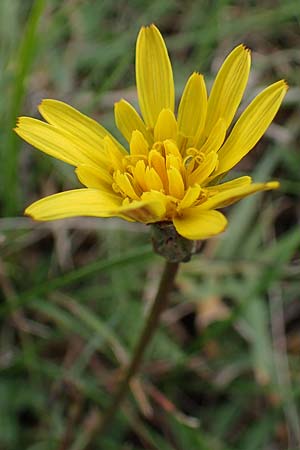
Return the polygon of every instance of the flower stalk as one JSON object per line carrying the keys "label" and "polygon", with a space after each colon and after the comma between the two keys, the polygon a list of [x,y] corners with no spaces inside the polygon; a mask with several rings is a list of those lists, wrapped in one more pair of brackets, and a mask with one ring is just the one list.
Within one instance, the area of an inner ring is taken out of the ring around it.
{"label": "flower stalk", "polygon": [[126,396],[131,381],[136,374],[139,368],[146,350],[156,330],[162,313],[165,309],[170,295],[179,266],[179,262],[172,262],[166,261],[164,269],[156,296],[140,337],[133,352],[132,358],[128,366],[124,372],[123,378],[118,387],[115,393],[111,404],[103,415],[97,433],[98,437],[104,434],[111,424],[119,408]]}

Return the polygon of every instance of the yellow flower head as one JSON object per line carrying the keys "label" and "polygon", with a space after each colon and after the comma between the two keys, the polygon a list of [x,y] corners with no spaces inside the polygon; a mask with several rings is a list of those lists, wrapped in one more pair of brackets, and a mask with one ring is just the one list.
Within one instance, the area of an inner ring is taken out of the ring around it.
{"label": "yellow flower head", "polygon": [[185,86],[176,116],[174,110],[175,96],[172,69],[165,44],[158,29],[153,25],[142,28],[138,36],[136,50],[136,79],[139,104],[142,116],[126,101],[122,100],[115,105],[115,118],[117,126],[129,144],[129,153],[100,125],[63,102],[52,100],[43,100],[38,110],[47,122],[25,117],[20,117],[15,131],[26,141],[48,154],[75,166],[77,176],[85,188],[64,192],[41,199],[28,207],[25,212],[37,220],[52,220],[75,216],[120,217],[127,220],[145,223],[172,222],[179,234],[188,239],[205,239],[222,232],[226,228],[227,221],[223,214],[216,210],[258,191],[278,188],[278,182],[254,183],[248,175],[220,184],[216,183],[251,150],[262,136],[275,116],[287,90],[287,84],[281,80],[268,87],[255,98],[241,115],[227,137],[226,134],[239,105],[247,83],[250,67],[250,51],[242,45],[235,48],[225,60],[218,73],[208,98],[203,76],[197,73],[191,75]]}

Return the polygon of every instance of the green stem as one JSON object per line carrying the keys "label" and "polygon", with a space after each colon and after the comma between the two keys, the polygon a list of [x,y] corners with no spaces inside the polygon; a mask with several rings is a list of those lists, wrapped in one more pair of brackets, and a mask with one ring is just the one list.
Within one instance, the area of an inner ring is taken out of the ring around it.
{"label": "green stem", "polygon": [[115,393],[112,403],[103,416],[100,424],[97,430],[97,435],[103,435],[113,420],[115,415],[119,409],[120,405],[124,399],[128,391],[130,382],[137,372],[146,349],[157,328],[161,313],[163,312],[167,305],[169,294],[172,288],[175,277],[179,267],[179,263],[166,262],[157,293],[147,320],[139,340],[134,351],[132,358],[124,374],[123,380],[121,382]]}

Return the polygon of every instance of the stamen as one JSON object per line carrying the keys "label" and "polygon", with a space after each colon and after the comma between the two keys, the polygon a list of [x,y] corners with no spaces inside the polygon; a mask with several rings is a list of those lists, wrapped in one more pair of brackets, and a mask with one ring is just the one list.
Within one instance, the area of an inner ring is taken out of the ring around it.
{"label": "stamen", "polygon": [[186,152],[186,153],[188,156],[192,156],[193,157],[197,155],[198,151],[196,148],[191,147],[187,149]]}
{"label": "stamen", "polygon": [[195,159],[194,157],[196,163],[199,165],[205,160],[205,155],[203,153],[199,153],[196,157],[195,155]]}

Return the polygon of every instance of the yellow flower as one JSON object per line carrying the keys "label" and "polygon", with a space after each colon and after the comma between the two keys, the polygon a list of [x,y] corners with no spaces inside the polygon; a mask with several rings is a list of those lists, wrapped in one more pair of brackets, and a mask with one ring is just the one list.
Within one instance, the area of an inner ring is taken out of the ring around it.
{"label": "yellow flower", "polygon": [[118,217],[147,224],[158,222],[172,222],[180,235],[188,239],[205,239],[222,232],[228,224],[223,214],[215,209],[221,208],[257,191],[274,189],[279,186],[279,182],[253,183],[249,175],[218,184],[222,177],[252,149],[267,129],[277,112],[287,90],[287,85],[283,80],[276,82],[261,92],[248,106],[237,121],[227,137],[226,133],[240,104],[247,82],[250,68],[250,51],[242,45],[237,46],[225,60],[218,73],[208,98],[203,76],[194,72],[187,81],[178,108],[176,117],[174,111],[175,95],[172,69],[165,44],[158,29],[152,25],[142,28],[138,36],[136,50],[136,77],[138,97],[142,118],[127,101],[122,100],[115,105],[115,118],[117,126],[129,144],[129,154],[123,147],[107,130],[97,123],[63,102],[48,99],[42,101],[39,110],[47,123],[28,117],[19,118],[16,131],[26,141],[46,153],[75,166],[77,176],[85,188],[59,193],[37,201],[28,207],[25,213],[37,220],[52,220],[75,216]]}

